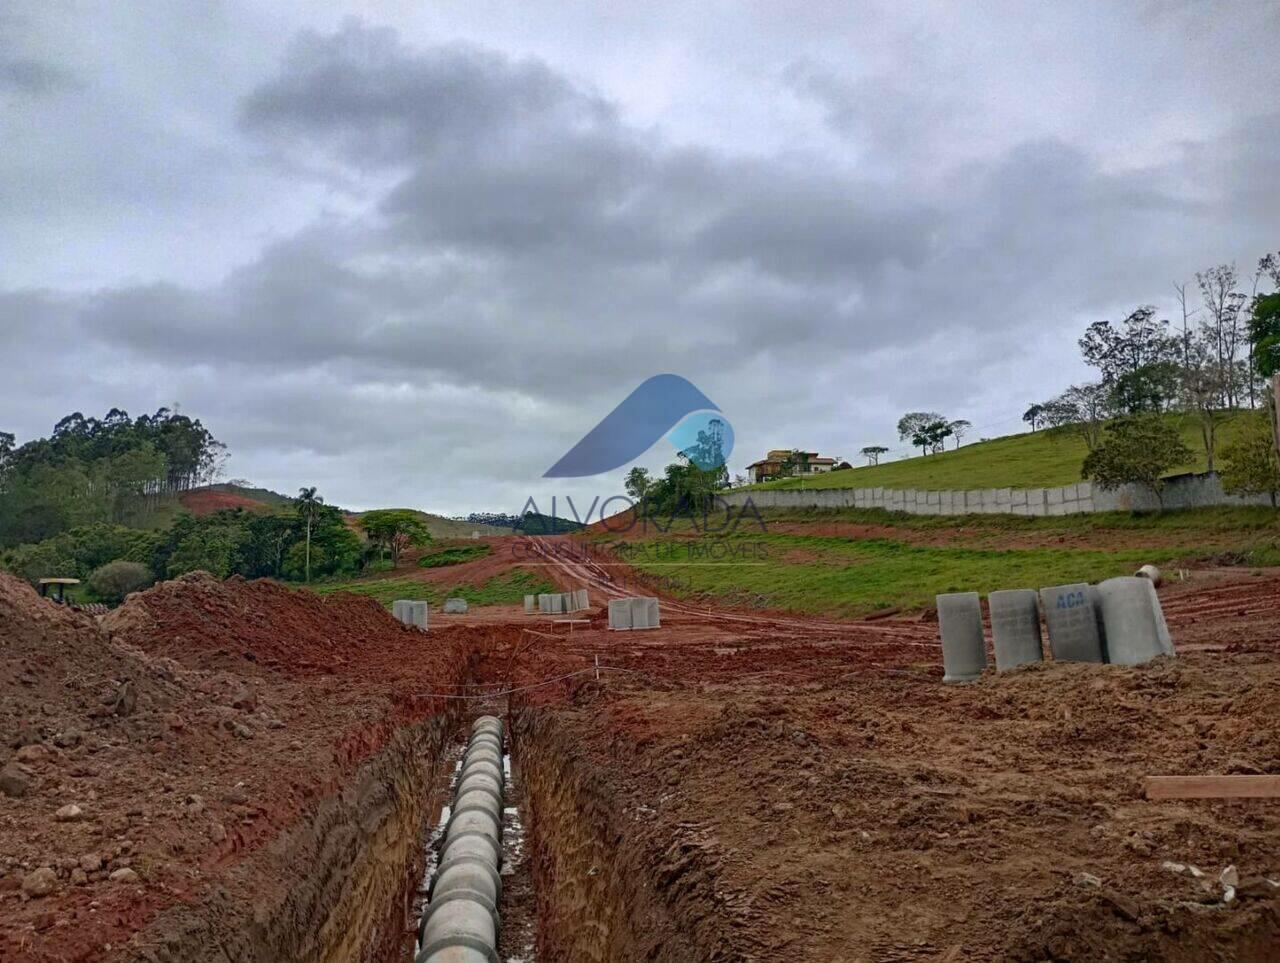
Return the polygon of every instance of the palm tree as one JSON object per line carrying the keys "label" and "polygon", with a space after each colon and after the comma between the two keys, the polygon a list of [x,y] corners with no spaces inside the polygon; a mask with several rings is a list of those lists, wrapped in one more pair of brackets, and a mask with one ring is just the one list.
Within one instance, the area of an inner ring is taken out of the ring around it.
{"label": "palm tree", "polygon": [[305,580],[308,584],[310,580],[311,545],[312,525],[324,503],[324,499],[317,495],[317,488],[313,486],[309,488],[300,488],[296,504],[299,517],[305,521],[306,531],[305,570]]}

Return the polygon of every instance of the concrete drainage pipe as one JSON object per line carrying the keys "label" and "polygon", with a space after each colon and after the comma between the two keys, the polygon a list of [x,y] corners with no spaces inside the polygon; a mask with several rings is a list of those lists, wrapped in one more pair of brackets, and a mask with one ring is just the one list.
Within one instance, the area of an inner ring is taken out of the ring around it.
{"label": "concrete drainage pipe", "polygon": [[494,716],[477,719],[458,776],[453,805],[441,847],[439,867],[430,887],[429,902],[419,928],[419,950],[414,963],[499,963],[496,950],[500,923],[498,908],[501,892],[501,834],[505,772],[503,764],[502,723]]}

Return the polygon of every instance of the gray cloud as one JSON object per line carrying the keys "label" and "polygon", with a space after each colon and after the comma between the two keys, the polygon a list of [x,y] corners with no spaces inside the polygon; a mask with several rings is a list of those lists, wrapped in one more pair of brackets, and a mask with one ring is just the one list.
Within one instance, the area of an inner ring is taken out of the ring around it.
{"label": "gray cloud", "polygon": [[32,95],[48,95],[63,90],[73,89],[79,85],[73,74],[58,67],[32,58],[6,57],[0,51],[0,90]]}
{"label": "gray cloud", "polygon": [[[238,81],[195,148],[173,140],[173,171],[200,170],[215,231],[164,232],[147,249],[207,247],[237,214],[260,227],[201,277],[123,266],[91,288],[0,291],[0,341],[40,390],[4,404],[7,423],[40,431],[65,408],[150,407],[180,400],[232,445],[232,473],[286,486],[323,481],[336,501],[514,509],[548,466],[639,381],[662,370],[688,375],[728,412],[739,437],[738,465],[764,447],[805,443],[848,456],[864,443],[893,441],[891,426],[904,408],[939,408],[997,432],[1015,429],[1020,408],[1080,375],[1073,342],[1084,323],[1166,295],[1170,284],[1217,260],[1248,260],[1276,246],[1278,115],[1224,108],[1207,127],[1191,112],[1158,149],[1134,154],[1078,134],[1078,115],[1038,128],[1022,103],[1005,132],[998,119],[1019,91],[1000,87],[942,35],[867,31],[920,66],[917,73],[837,66],[825,40],[803,51],[776,46],[771,79],[748,91],[724,81],[725,107],[758,93],[791,117],[812,116],[812,133],[783,149],[684,137],[636,121],[615,93],[545,57],[352,22],[298,32],[275,66]],[[55,356],[32,347],[52,326],[65,346]],[[181,111],[162,116],[173,128],[194,129]],[[612,479],[586,482],[579,491],[616,487]]]}

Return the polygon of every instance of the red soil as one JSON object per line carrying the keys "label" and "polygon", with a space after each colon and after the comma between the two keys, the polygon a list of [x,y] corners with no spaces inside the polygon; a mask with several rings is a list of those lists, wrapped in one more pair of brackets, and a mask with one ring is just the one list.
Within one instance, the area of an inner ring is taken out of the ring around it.
{"label": "red soil", "polygon": [[242,495],[205,488],[184,492],[179,495],[179,502],[182,507],[193,514],[199,516],[209,515],[217,511],[231,509],[242,509],[259,512],[267,512],[271,510],[270,506]]}
{"label": "red soil", "polygon": [[[563,637],[540,626],[515,649],[494,651],[483,671],[530,688],[514,696],[513,710],[538,720],[592,791],[589,806],[627,814],[617,846],[640,847],[640,863],[654,866],[654,888],[702,959],[890,960],[1271,959],[1280,939],[1280,893],[1257,881],[1246,896],[1225,904],[1217,875],[1232,864],[1243,879],[1280,878],[1280,815],[1269,803],[1146,802],[1140,791],[1145,773],[1280,772],[1280,573],[1213,572],[1161,591],[1180,657],[1140,668],[1048,663],[966,686],[943,687],[935,624],[913,619],[834,623],[746,612],[706,612],[664,601],[662,629],[650,632],[606,632],[600,623]],[[562,560],[568,580],[592,585],[595,601],[618,591],[626,572]],[[543,960],[573,959],[561,932],[539,948]],[[1213,883],[1165,867],[1166,862],[1197,866]],[[547,687],[538,683],[576,670],[580,675]],[[594,920],[603,933],[623,922]]]}
{"label": "red soil", "polygon": [[[446,703],[430,693],[455,692],[468,675],[474,647],[486,644],[490,631],[478,628],[428,636],[403,626],[365,598],[325,599],[273,585],[191,575],[137,595],[108,618],[109,634],[92,620],[40,598],[24,583],[0,573],[0,727],[8,745],[4,767],[21,796],[0,795],[0,959],[45,963],[106,958],[169,905],[199,900],[219,885],[250,899],[255,879],[231,871],[345,784],[357,764],[379,749],[398,726],[440,712]],[[23,883],[44,867],[53,873],[49,894],[23,893]],[[67,803],[81,807],[79,818],[61,822],[54,814]],[[110,873],[127,867],[138,874],[134,881],[111,880]]]}
{"label": "red soil", "polygon": [[[398,724],[441,712],[445,695],[474,680],[531,687],[513,696],[512,708],[551,718],[602,804],[628,816],[616,845],[642,848],[664,901],[704,958],[757,960],[1268,959],[1239,941],[1241,932],[1280,933],[1280,901],[1244,897],[1230,905],[1162,862],[1192,863],[1213,875],[1232,862],[1243,876],[1280,876],[1280,815],[1263,804],[1145,803],[1137,787],[1145,772],[1280,771],[1280,573],[1209,572],[1160,590],[1180,657],[1138,669],[1051,663],[961,687],[943,687],[935,624],[904,616],[872,622],[836,622],[742,609],[706,609],[664,599],[662,629],[628,634],[604,630],[603,601],[629,591],[631,573],[551,552],[566,539],[491,539],[492,556],[421,577],[481,582],[516,565],[534,566],[565,589],[588,585],[595,607],[570,637],[549,618],[492,608],[435,622],[427,635],[401,626],[368,598],[317,597],[272,583],[189,576],[138,595],[98,624],[39,599],[24,584],[0,575],[0,728],[44,747],[25,762],[26,796],[0,799],[0,960],[102,959],[164,907],[231,883],[230,871],[334,792]],[[32,899],[19,892],[24,878],[44,865],[55,872],[54,892]],[[106,864],[78,881],[71,861],[96,852]],[[64,824],[52,816],[66,802],[82,806],[84,819]],[[127,860],[141,878],[123,885],[106,877]],[[133,684],[133,709],[116,712],[125,680]]]}

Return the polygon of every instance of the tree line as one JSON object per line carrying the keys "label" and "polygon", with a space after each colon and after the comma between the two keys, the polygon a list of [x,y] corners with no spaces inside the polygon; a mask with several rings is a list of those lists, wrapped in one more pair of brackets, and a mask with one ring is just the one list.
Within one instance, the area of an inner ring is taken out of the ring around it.
{"label": "tree line", "polygon": [[[1272,431],[1274,400],[1267,380],[1280,369],[1280,253],[1260,258],[1246,291],[1234,264],[1221,264],[1196,274],[1199,306],[1188,299],[1188,285],[1174,285],[1181,316],[1178,322],[1159,317],[1153,305],[1139,306],[1120,322],[1092,322],[1077,343],[1084,361],[1098,372],[1097,380],[1075,385],[1049,400],[1031,405],[1022,416],[1033,429],[1076,433],[1088,449],[1081,474],[1108,488],[1131,482],[1148,486],[1161,500],[1164,474],[1195,456],[1165,415],[1176,411],[1194,418],[1208,471],[1220,471],[1225,491],[1237,494],[1268,494],[1274,506],[1280,486],[1280,466]],[[1250,412],[1232,443],[1219,452],[1219,429],[1225,420],[1243,410]],[[1274,290],[1269,293],[1259,290],[1268,283]]]}
{"label": "tree line", "polygon": [[57,421],[49,437],[36,439],[17,447],[14,434],[0,431],[0,548],[45,539],[78,526],[120,522],[167,496],[207,483],[215,476],[226,448],[199,421],[162,407],[153,414],[131,419],[127,412],[114,407],[100,420],[76,412]]}
{"label": "tree line", "polygon": [[[126,591],[142,588],[159,578],[172,578],[194,571],[207,571],[221,578],[237,576],[308,582],[315,578],[343,577],[397,566],[405,548],[428,543],[432,537],[418,512],[394,509],[365,512],[356,525],[366,536],[364,540],[339,509],[325,504],[314,487],[302,489],[289,506],[269,513],[229,508],[200,517],[181,511],[166,531],[147,531],[104,522],[75,527],[38,542],[20,545],[0,553],[0,566],[33,582],[50,575],[78,578],[93,585],[103,601],[114,601]],[[114,585],[115,589],[99,589],[98,583]],[[128,563],[132,568],[122,569],[118,563]]]}
{"label": "tree line", "polygon": [[[1267,397],[1267,380],[1280,364],[1280,253],[1261,257],[1249,281],[1243,280],[1233,264],[1218,265],[1196,274],[1199,305],[1192,303],[1187,284],[1175,285],[1180,317],[1175,321],[1160,317],[1153,305],[1140,305],[1119,322],[1092,322],[1078,342],[1083,360],[1099,374],[1095,380],[1072,386],[1053,398],[1031,405],[1022,416],[1034,431],[1044,427],[1077,433],[1091,452],[1102,443],[1104,428],[1113,419],[1179,411],[1194,417],[1209,471],[1217,469],[1218,429],[1231,412],[1258,407]],[[1268,283],[1277,290],[1267,294],[1259,290]]]}

